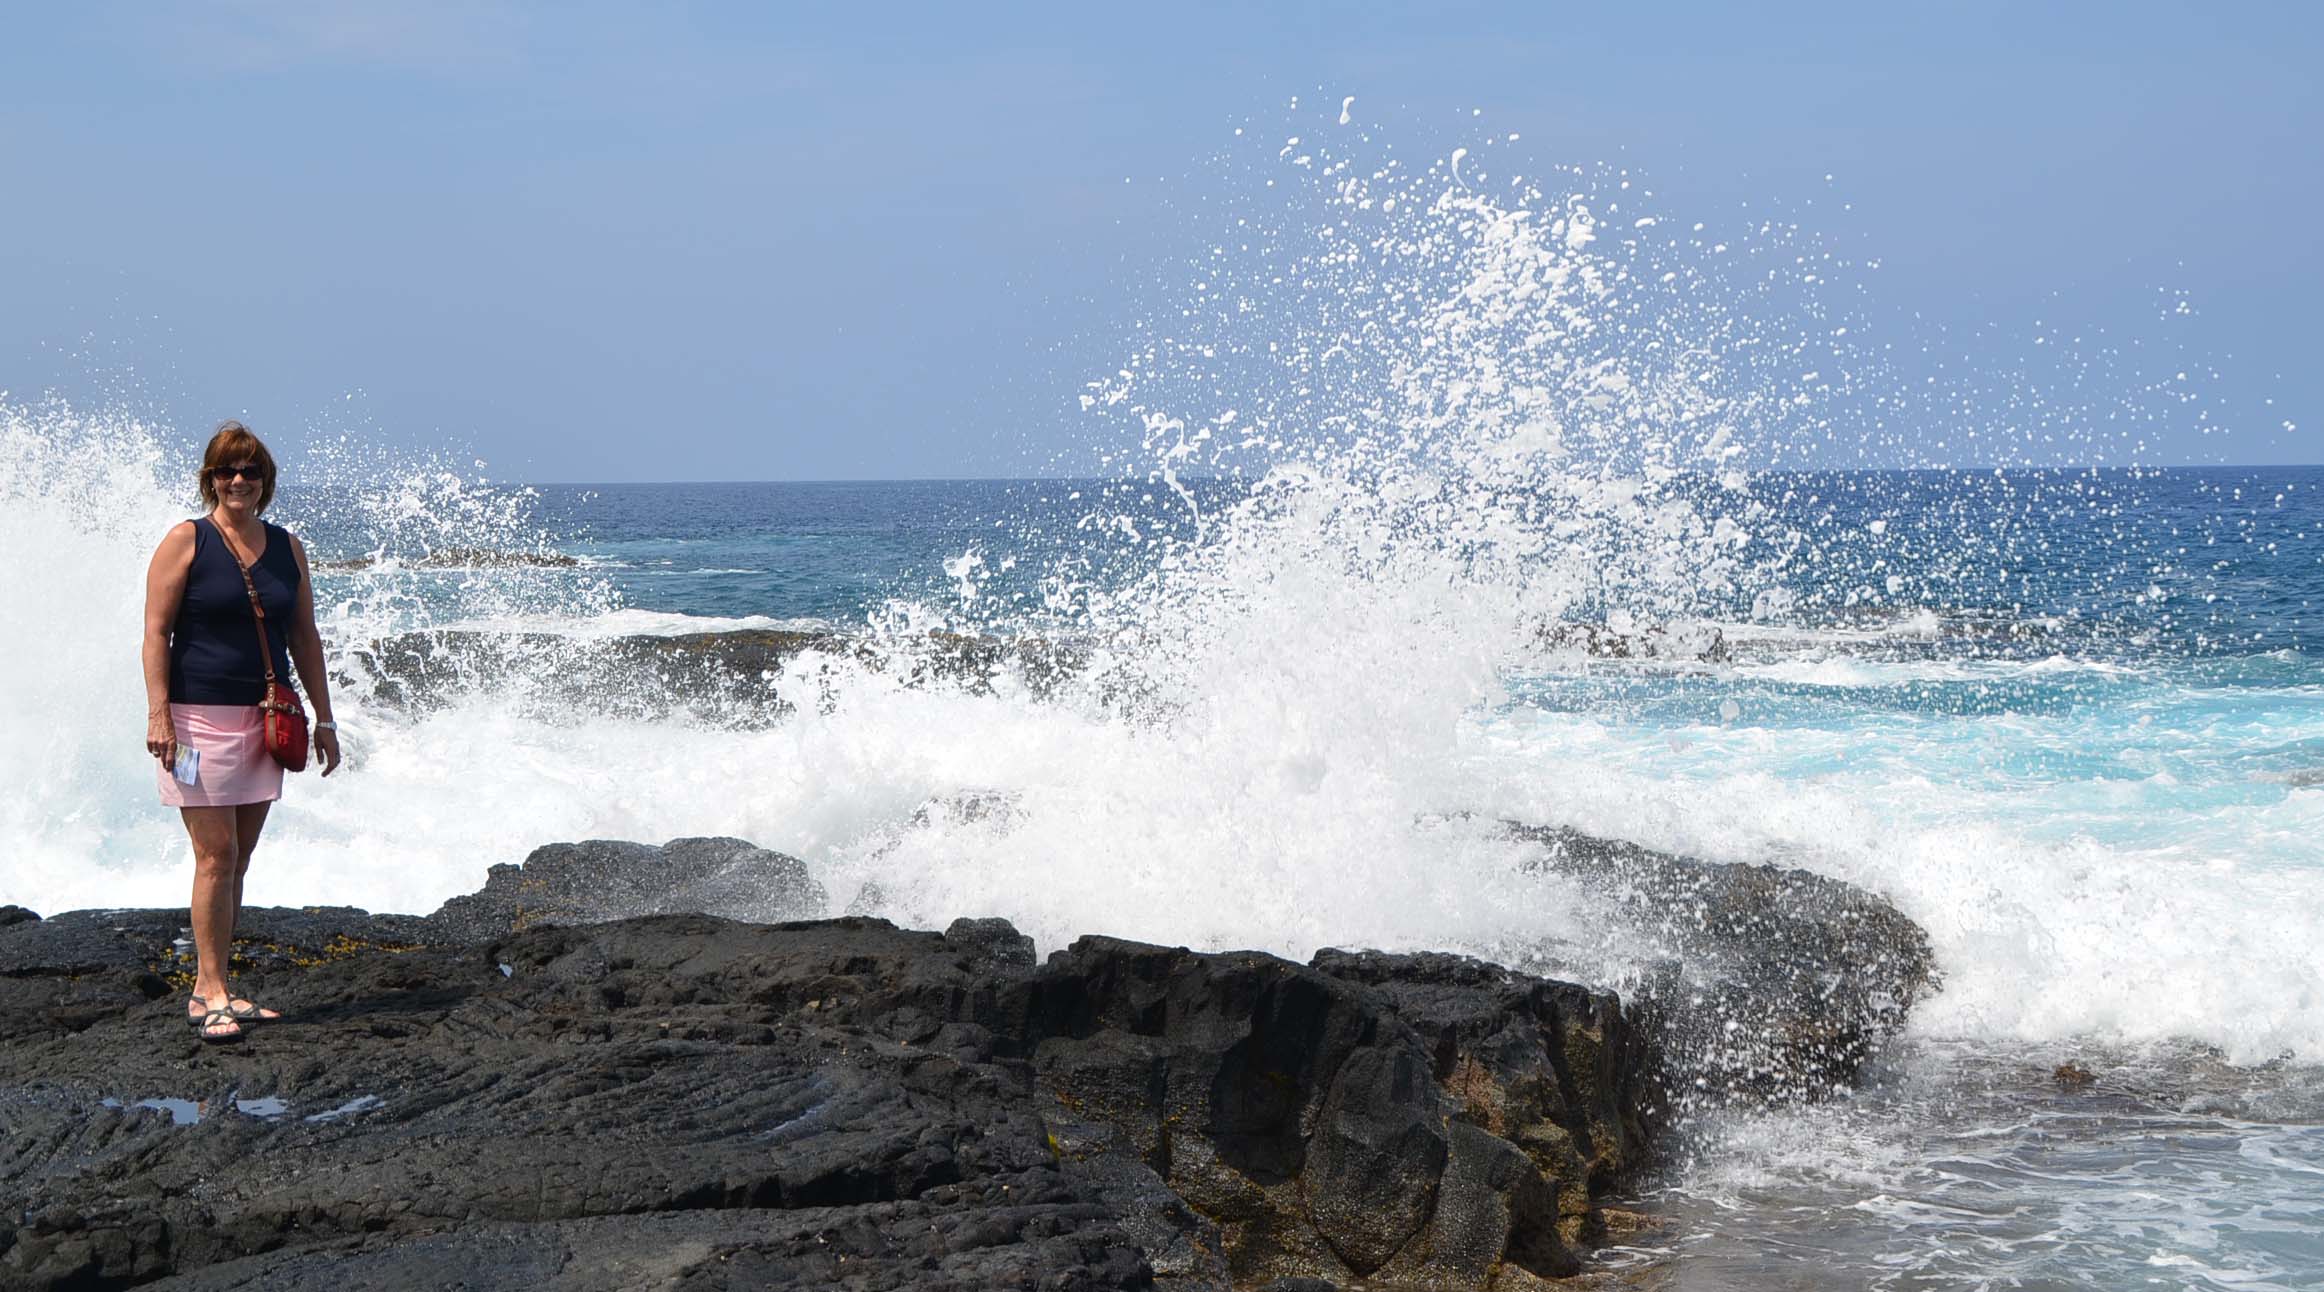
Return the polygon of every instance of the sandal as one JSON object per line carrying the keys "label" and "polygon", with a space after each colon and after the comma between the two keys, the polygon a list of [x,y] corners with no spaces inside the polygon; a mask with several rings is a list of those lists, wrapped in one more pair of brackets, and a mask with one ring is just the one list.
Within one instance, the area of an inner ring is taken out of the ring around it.
{"label": "sandal", "polygon": [[[202,1007],[205,1012],[200,1014],[188,1013],[187,1018],[190,1025],[204,1043],[220,1044],[239,1041],[244,1035],[240,1020],[228,1009],[210,1009],[206,999],[200,996],[191,996],[188,1002]],[[233,1029],[229,1031],[215,1030],[223,1027]]]}
{"label": "sandal", "polygon": [[237,1022],[245,1025],[278,1020],[282,1017],[279,1012],[260,1006],[250,1000],[237,998],[228,1000],[226,1010]]}

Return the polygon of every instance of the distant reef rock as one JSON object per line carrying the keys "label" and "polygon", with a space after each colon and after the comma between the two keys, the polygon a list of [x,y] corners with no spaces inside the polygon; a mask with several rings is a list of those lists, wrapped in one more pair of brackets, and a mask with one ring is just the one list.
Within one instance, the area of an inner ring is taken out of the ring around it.
{"label": "distant reef rock", "polygon": [[1009,671],[1038,694],[1079,669],[1082,654],[1075,648],[1037,638],[1005,639],[937,631],[915,635],[886,649],[865,637],[818,629],[752,629],[673,635],[641,634],[590,640],[554,634],[450,629],[402,634],[373,641],[346,652],[337,680],[391,705],[423,709],[473,691],[515,692],[610,713],[653,715],[676,709],[725,724],[771,721],[793,705],[775,686],[780,674],[803,655],[818,654],[876,669],[897,670],[910,682],[939,677],[983,689]]}
{"label": "distant reef rock", "polygon": [[[453,629],[409,632],[366,642],[340,653],[335,681],[391,705],[424,709],[476,691],[522,694],[610,713],[650,715],[677,709],[710,721],[748,724],[774,720],[799,702],[777,689],[787,669],[804,657],[817,654],[900,675],[908,682],[942,681],[976,690],[992,689],[1005,677],[1038,697],[1072,678],[1088,680],[1112,701],[1134,709],[1146,699],[1135,676],[1090,671],[1103,654],[1076,640],[931,631],[881,641],[863,633],[810,627],[584,638],[551,633]],[[1730,647],[1716,627],[1697,625],[1616,630],[1597,624],[1560,621],[1535,628],[1529,641],[1544,657],[1715,664],[1730,660]]]}
{"label": "distant reef rock", "polygon": [[1535,631],[1535,642],[1551,654],[1577,654],[1599,659],[1671,661],[1712,664],[1728,662],[1732,655],[1721,629],[1712,625],[1654,626],[1620,630],[1598,623],[1558,620],[1543,625]]}
{"label": "distant reef rock", "polygon": [[[0,912],[0,1286],[31,1289],[639,1289],[1527,1289],[1578,1273],[1611,1228],[1607,1200],[1648,1166],[1700,1064],[1750,1065],[1706,1046],[1669,983],[1635,998],[1451,955],[1325,949],[1304,965],[1258,952],[1207,953],[1086,935],[1046,958],[1003,919],[962,919],[935,933],[871,918],[807,919],[830,902],[806,864],[736,839],[681,839],[659,847],[608,841],[547,845],[426,917],[329,908],[246,911],[236,945],[239,987],[287,1013],[231,1046],[205,1046],[180,1019],[189,982],[180,911]],[[1803,872],[1708,865],[1544,830],[1536,864],[1578,885],[1620,885],[1615,904],[1676,957],[1668,982],[1730,978],[1755,941],[1773,939],[1773,958],[1719,1007],[1768,1009],[1769,1055],[1841,1082],[1932,979],[1923,938],[1879,899]]]}
{"label": "distant reef rock", "polygon": [[388,567],[425,570],[454,569],[540,568],[569,569],[582,565],[577,557],[553,551],[524,551],[453,547],[406,555],[385,556],[369,555],[359,557],[316,561],[312,568],[322,572],[358,572]]}

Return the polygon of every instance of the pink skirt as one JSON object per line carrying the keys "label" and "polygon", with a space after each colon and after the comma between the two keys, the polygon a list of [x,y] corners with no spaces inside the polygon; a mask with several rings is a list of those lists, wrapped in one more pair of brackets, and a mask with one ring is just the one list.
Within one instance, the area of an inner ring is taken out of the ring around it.
{"label": "pink skirt", "polygon": [[196,785],[184,785],[157,760],[161,798],[165,806],[228,806],[274,801],[281,797],[283,770],[264,746],[261,710],[257,705],[170,704],[178,740],[200,752]]}

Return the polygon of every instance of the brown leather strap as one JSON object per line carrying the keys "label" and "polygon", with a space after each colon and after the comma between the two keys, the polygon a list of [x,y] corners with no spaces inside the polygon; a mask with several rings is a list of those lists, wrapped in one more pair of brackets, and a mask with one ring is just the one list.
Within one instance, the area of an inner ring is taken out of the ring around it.
{"label": "brown leather strap", "polygon": [[243,579],[253,610],[267,686],[265,702],[272,703],[277,679],[271,660],[271,644],[265,629],[265,613],[251,576],[251,565],[244,561],[224,527],[211,520],[213,528],[220,536]]}

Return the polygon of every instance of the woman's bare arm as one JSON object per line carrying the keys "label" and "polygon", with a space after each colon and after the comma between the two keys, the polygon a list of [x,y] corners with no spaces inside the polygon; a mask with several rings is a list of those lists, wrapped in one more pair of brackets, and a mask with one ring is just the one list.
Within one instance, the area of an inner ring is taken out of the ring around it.
{"label": "woman's bare arm", "polygon": [[[315,613],[311,574],[303,544],[294,535],[290,539],[301,573],[294,612],[288,628],[288,646],[304,692],[317,724],[334,721],[326,666]],[[318,726],[313,734],[316,755],[322,760],[322,775],[327,776],[341,763],[341,753],[336,731]]]}
{"label": "woman's bare arm", "polygon": [[167,766],[176,758],[176,736],[169,709],[168,684],[170,637],[183,597],[195,545],[195,527],[189,520],[172,527],[159,545],[149,565],[142,646],[142,664],[148,704],[147,750]]}

